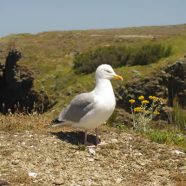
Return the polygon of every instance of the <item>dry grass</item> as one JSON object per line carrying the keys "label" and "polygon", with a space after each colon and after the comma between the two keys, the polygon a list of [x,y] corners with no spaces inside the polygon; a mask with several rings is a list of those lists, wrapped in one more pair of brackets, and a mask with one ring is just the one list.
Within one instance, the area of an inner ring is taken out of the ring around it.
{"label": "dry grass", "polygon": [[31,182],[31,178],[23,171],[19,172],[17,172],[14,177],[13,175],[10,181],[11,182],[15,184],[20,184],[18,185],[23,184],[29,184]]}
{"label": "dry grass", "polygon": [[0,129],[1,131],[12,132],[19,132],[25,130],[43,131],[45,130],[47,126],[50,122],[50,120],[48,116],[44,114],[42,115],[36,113],[34,114],[28,114],[17,113],[13,114],[3,115],[1,113],[0,118]]}

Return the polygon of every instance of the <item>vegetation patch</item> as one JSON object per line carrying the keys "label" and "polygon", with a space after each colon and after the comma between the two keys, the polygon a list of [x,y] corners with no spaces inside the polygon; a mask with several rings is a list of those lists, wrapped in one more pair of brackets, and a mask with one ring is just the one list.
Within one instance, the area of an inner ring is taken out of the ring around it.
{"label": "vegetation patch", "polygon": [[5,115],[1,114],[0,115],[0,131],[13,132],[19,132],[27,130],[37,131],[45,131],[46,127],[50,122],[50,119],[45,115],[41,115],[37,113],[28,114],[18,113],[10,114],[12,113],[8,114]]}
{"label": "vegetation patch", "polygon": [[168,46],[160,44],[146,44],[146,45],[139,47],[114,46],[104,47],[99,47],[95,50],[80,54],[76,55],[74,59],[74,70],[78,73],[84,73],[86,74],[94,72],[99,65],[104,63],[109,64],[113,67],[131,66],[138,65],[145,65],[156,62],[157,61],[162,58],[170,56],[172,52],[172,49],[170,45]]}

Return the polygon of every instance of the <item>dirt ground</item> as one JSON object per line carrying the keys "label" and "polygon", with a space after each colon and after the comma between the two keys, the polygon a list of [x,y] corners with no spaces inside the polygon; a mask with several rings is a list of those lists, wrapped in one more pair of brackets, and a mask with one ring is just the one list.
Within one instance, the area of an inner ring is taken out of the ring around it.
{"label": "dirt ground", "polygon": [[[133,185],[138,186],[175,186],[186,186],[186,154],[180,150],[173,147],[155,143],[141,137],[135,134],[131,133],[122,132],[115,129],[103,126],[100,130],[101,145],[94,147],[85,147],[83,144],[83,132],[78,132],[71,129],[65,129],[38,133],[31,131],[25,131],[17,133],[0,132],[0,186],[4,185],[21,186],[54,186],[58,185],[73,186],[129,186]],[[96,141],[92,132],[88,137],[90,142]]]}

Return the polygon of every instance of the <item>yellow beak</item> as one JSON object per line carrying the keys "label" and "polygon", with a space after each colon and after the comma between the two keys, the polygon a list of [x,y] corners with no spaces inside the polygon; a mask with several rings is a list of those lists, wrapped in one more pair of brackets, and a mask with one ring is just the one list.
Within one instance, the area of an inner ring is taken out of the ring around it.
{"label": "yellow beak", "polygon": [[115,74],[114,79],[123,81],[123,77],[119,75],[116,75]]}

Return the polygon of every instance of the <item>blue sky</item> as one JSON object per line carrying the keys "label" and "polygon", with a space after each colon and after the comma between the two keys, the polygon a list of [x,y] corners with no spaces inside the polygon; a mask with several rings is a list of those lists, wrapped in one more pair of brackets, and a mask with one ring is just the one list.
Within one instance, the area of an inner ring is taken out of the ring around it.
{"label": "blue sky", "polygon": [[14,33],[36,33],[45,31],[66,30],[72,30],[108,28],[119,28],[135,26],[162,25],[179,24],[186,23],[186,0],[0,0],[0,36],[5,36]]}

